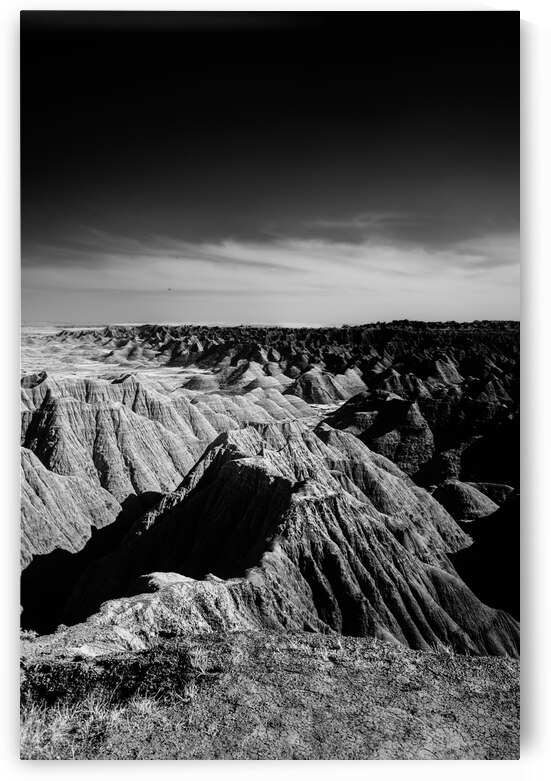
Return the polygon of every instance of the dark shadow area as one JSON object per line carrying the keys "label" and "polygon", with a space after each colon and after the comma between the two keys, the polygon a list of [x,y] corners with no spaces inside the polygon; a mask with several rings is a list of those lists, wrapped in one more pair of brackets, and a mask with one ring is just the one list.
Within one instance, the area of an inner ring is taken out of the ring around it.
{"label": "dark shadow area", "polygon": [[[156,571],[173,572],[201,581],[209,574],[224,579],[244,576],[248,569],[257,566],[275,534],[284,510],[288,505],[292,486],[283,481],[283,486],[269,480],[236,488],[239,476],[229,473],[220,478],[221,466],[232,469],[231,462],[225,465],[226,457],[217,457],[205,471],[198,485],[181,500],[172,505],[168,503],[147,529],[141,529],[140,535],[133,534],[92,563],[79,578],[61,619],[66,624],[73,625],[96,613],[103,602],[127,595],[141,577]],[[211,446],[224,439],[223,433]]]}
{"label": "dark shadow area", "polygon": [[504,610],[509,613],[516,619],[520,620],[520,559],[519,552],[520,530],[520,508],[519,495],[515,494],[508,498],[502,507],[492,514],[469,523],[459,523],[474,540],[473,545],[449,556],[459,575],[481,601],[491,607]]}
{"label": "dark shadow area", "polygon": [[156,492],[146,492],[140,496],[130,495],[122,504],[122,511],[113,523],[101,529],[92,528],[92,535],[82,550],[76,553],[61,549],[56,549],[48,554],[36,556],[27,568],[22,572],[20,594],[22,611],[21,618],[21,628],[44,634],[52,633],[59,624],[63,609],[76,583],[84,570],[92,562],[117,546],[138,517],[159,502],[164,494]]}
{"label": "dark shadow area", "polygon": [[520,481],[520,420],[518,412],[508,417],[501,425],[487,433],[484,437],[476,438],[466,449],[462,457],[463,473],[463,479],[505,483],[518,488]]}
{"label": "dark shadow area", "polygon": [[434,457],[420,468],[418,472],[410,475],[417,484],[423,487],[437,484],[449,478],[459,479],[464,482],[474,482],[506,484],[519,489],[520,477],[520,428],[519,413],[515,412],[498,421],[493,421],[485,427],[482,432],[468,440],[455,440],[449,450],[436,449]]}

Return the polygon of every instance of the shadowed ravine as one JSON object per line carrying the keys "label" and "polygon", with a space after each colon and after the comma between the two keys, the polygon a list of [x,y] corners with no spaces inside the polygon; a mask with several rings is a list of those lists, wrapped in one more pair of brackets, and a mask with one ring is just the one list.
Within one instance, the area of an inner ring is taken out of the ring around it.
{"label": "shadowed ravine", "polygon": [[50,553],[36,556],[21,574],[21,628],[27,630],[33,630],[41,634],[46,634],[55,630],[60,623],[64,607],[82,572],[88,565],[118,545],[137,516],[160,499],[160,495],[152,492],[139,495],[139,499],[134,495],[123,502],[121,512],[114,522],[101,529],[91,528],[91,537],[81,550],[74,553],[63,549],[57,548]]}

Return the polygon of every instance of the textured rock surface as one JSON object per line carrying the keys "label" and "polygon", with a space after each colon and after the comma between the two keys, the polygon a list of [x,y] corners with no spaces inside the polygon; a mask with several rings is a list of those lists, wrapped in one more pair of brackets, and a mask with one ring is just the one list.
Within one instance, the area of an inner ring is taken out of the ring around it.
{"label": "textured rock surface", "polygon": [[[268,628],[378,637],[425,650],[441,642],[467,653],[518,654],[518,625],[507,613],[485,606],[465,584],[450,561],[451,554],[484,548],[469,536],[472,524],[458,525],[452,515],[461,520],[492,514],[518,483],[518,325],[513,323],[415,324],[407,322],[339,329],[301,329],[183,326],[124,326],[66,331],[33,340],[27,347],[34,359],[46,345],[53,362],[32,365],[22,381],[22,444],[24,448],[24,558],[26,593],[40,593],[40,583],[72,575],[57,595],[51,621],[79,622],[91,616],[82,632],[123,632],[128,647],[161,631]],[[484,547],[486,569],[491,580],[492,558]],[[438,486],[432,496],[418,485]],[[34,601],[35,617],[47,606]],[[103,379],[86,377],[92,367]],[[344,401],[322,424],[319,419]]]}
{"label": "textured rock surface", "polygon": [[[129,375],[116,381],[81,379],[44,379],[39,383],[22,388],[22,423],[23,467],[22,558],[27,564],[35,553],[43,553],[59,545],[67,550],[78,550],[89,536],[89,526],[102,527],[116,518],[122,503],[148,492],[165,493],[174,489],[219,432],[245,425],[312,416],[311,408],[299,399],[260,389],[244,397],[207,396],[170,392],[147,378],[140,381]],[[59,532],[54,529],[56,512],[59,516]],[[71,526],[76,531],[68,542],[67,535]]]}
{"label": "textured rock surface", "polygon": [[329,404],[335,401],[343,401],[366,388],[361,378],[361,374],[355,369],[348,369],[345,374],[338,374],[334,376],[327,372],[322,371],[320,367],[313,367],[300,375],[292,385],[286,391],[315,404]]}
{"label": "textured rock surface", "polygon": [[[483,321],[470,324],[397,322],[366,326],[317,329],[287,329],[270,327],[144,326],[112,326],[102,329],[68,330],[43,336],[46,348],[57,351],[57,366],[123,366],[142,371],[191,371],[180,385],[190,393],[248,394],[261,389],[292,393],[313,404],[335,404],[360,393],[331,420],[332,425],[360,434],[372,449],[390,458],[425,486],[451,478],[467,481],[504,483],[518,487],[519,323]],[[36,334],[27,348],[36,358],[38,348]],[[31,385],[36,382],[36,365],[32,363],[35,379],[27,375],[23,382]]]}
{"label": "textured rock surface", "polygon": [[484,494],[499,506],[503,504],[509,496],[515,492],[515,490],[512,486],[504,484],[479,482],[480,483],[471,482],[466,484],[476,489],[480,492]]}
{"label": "textured rock surface", "polygon": [[447,480],[437,486],[432,495],[456,520],[472,520],[490,515],[498,509],[498,505],[485,494],[471,484],[463,483],[457,480]]}
{"label": "textured rock surface", "polygon": [[93,527],[100,528],[113,522],[122,510],[121,505],[106,491],[86,475],[59,475],[47,469],[29,449],[21,448],[21,539],[20,550],[22,567],[28,565],[34,555],[49,553],[57,548],[75,552],[81,549],[89,539]]}
{"label": "textured rock surface", "polygon": [[339,429],[356,435],[374,451],[394,461],[398,466],[409,474],[415,474],[432,459],[435,451],[432,431],[416,403],[402,398],[393,393],[381,392],[366,392],[355,396],[348,402],[327,418],[327,422]]}
{"label": "textured rock surface", "polygon": [[[373,454],[353,436],[321,426],[320,436],[298,423],[235,430],[219,436],[177,491],[136,522],[116,550],[91,565],[78,583],[62,620],[70,624],[94,612],[105,599],[124,596],[140,576],[153,571],[170,571],[201,580],[210,574],[237,582],[220,586],[231,590],[234,606],[233,620],[239,627],[244,615],[268,629],[295,628],[392,639],[415,648],[428,649],[443,641],[464,653],[518,654],[518,626],[507,614],[489,610],[461,582],[446,556],[471,542],[448,514],[426,491],[418,488],[388,460]],[[213,585],[192,585],[187,582],[162,589],[146,610],[165,615],[178,590],[184,603],[192,598],[213,605]],[[148,631],[135,611],[124,599],[103,606],[101,614],[119,626],[123,615],[128,620],[127,631],[140,635]],[[211,627],[230,619],[214,610]],[[181,614],[172,624],[186,627]],[[353,493],[344,489],[349,480]]]}

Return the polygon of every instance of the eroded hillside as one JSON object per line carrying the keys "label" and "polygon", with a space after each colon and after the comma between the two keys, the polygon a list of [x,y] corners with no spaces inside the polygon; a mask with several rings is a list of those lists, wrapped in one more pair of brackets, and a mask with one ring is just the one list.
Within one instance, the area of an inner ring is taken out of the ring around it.
{"label": "eroded hillside", "polygon": [[[22,380],[22,504],[23,626],[50,632],[61,622],[71,625],[91,617],[106,600],[128,600],[153,572],[173,573],[169,589],[211,628],[217,625],[278,627],[391,638],[417,649],[443,642],[469,653],[518,653],[518,627],[510,615],[512,599],[499,600],[499,584],[505,573],[497,570],[490,607],[483,604],[488,590],[465,562],[492,559],[488,551],[469,537],[469,520],[482,525],[518,487],[516,440],[518,409],[518,327],[515,323],[422,324],[407,322],[339,329],[179,326],[113,326],[25,336],[23,346],[24,365],[43,357]],[[236,602],[225,617],[211,604],[210,611],[195,607],[213,587]],[[508,535],[506,556],[514,556],[514,533]],[[172,623],[186,624],[178,606]],[[461,579],[452,563],[452,554],[464,570]]]}

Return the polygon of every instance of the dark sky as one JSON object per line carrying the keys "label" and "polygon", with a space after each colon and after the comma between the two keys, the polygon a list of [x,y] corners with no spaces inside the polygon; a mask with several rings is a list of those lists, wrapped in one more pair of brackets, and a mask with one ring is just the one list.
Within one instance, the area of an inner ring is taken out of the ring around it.
{"label": "dark sky", "polygon": [[403,317],[422,319],[464,319],[518,316],[519,125],[519,14],[503,12],[400,12],[212,13],[22,12],[21,63],[23,318],[29,320],[355,322]]}

